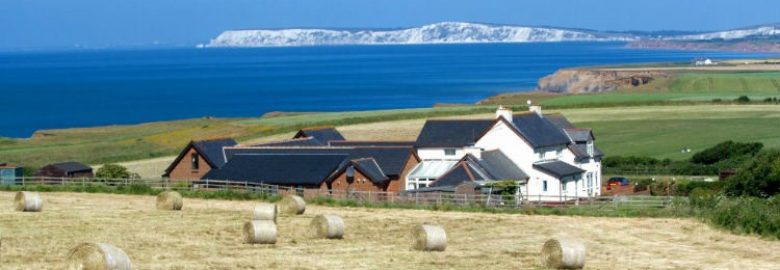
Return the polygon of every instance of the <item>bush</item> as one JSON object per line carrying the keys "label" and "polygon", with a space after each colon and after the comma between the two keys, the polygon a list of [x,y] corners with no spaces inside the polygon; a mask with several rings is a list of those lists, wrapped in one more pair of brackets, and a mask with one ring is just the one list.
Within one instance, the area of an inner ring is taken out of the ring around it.
{"label": "bush", "polygon": [[756,234],[775,239],[780,239],[780,204],[778,204],[776,198],[770,199],[764,199],[752,197],[742,197],[723,201],[718,205],[717,209],[709,213],[709,218],[712,223],[738,233],[752,234]]}
{"label": "bush", "polygon": [[727,195],[732,196],[752,196],[766,198],[780,194],[780,151],[776,150],[768,150],[760,153],[746,165],[738,169],[736,174],[729,178],[725,190]]}
{"label": "bush", "polygon": [[691,191],[689,197],[690,205],[694,207],[699,208],[711,209],[716,207],[720,198],[719,193],[712,190],[700,187],[697,187]]}
{"label": "bush", "polygon": [[749,103],[751,101],[749,97],[744,95],[739,97],[734,101],[741,103]]}
{"label": "bush", "polygon": [[105,164],[95,172],[95,176],[99,178],[119,179],[122,178],[129,178],[130,174],[126,168],[120,165],[116,164]]}
{"label": "bush", "polygon": [[718,144],[710,148],[704,150],[693,155],[691,162],[699,164],[703,164],[710,165],[722,161],[743,156],[752,156],[758,153],[763,148],[763,144],[759,142],[745,143],[734,142],[729,140]]}
{"label": "bush", "polygon": [[714,103],[718,103],[722,102],[722,99],[720,98],[716,98],[711,101]]}

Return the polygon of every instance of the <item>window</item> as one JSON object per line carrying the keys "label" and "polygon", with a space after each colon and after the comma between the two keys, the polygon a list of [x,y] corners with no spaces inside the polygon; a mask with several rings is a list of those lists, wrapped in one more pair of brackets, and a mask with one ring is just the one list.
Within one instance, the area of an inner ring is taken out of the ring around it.
{"label": "window", "polygon": [[567,190],[567,183],[561,182],[561,185],[562,191],[566,192]]}
{"label": "window", "polygon": [[199,158],[197,153],[193,153],[191,156],[191,169],[194,170],[198,170],[199,168]]}
{"label": "window", "polygon": [[589,194],[593,193],[592,192],[593,184],[593,174],[589,172],[586,177],[587,179],[587,189]]}
{"label": "window", "polygon": [[562,149],[557,149],[556,152],[556,157],[560,159],[562,156]]}
{"label": "window", "polygon": [[540,150],[536,152],[538,156],[538,160],[543,160],[544,158],[544,151],[542,150]]}
{"label": "window", "polygon": [[349,166],[346,170],[346,181],[350,183],[354,181],[354,168],[353,166]]}
{"label": "window", "polygon": [[548,184],[547,180],[544,180],[543,183],[543,190],[545,193],[548,189]]}
{"label": "window", "polygon": [[456,155],[456,149],[450,148],[448,148],[444,150],[445,156],[452,156]]}

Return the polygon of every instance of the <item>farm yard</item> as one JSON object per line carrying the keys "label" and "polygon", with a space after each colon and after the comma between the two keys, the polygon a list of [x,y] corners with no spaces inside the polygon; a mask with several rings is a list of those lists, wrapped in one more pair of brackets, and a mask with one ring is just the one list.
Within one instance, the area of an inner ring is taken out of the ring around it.
{"label": "farm yard", "polygon": [[[541,268],[539,253],[544,242],[551,237],[565,236],[583,239],[588,249],[586,269],[775,269],[780,267],[780,243],[749,236],[739,236],[715,229],[691,219],[571,217],[449,212],[436,211],[308,206],[304,215],[278,218],[278,244],[271,246],[242,244],[242,224],[251,217],[253,206],[258,202],[185,199],[182,212],[156,211],[153,196],[69,193],[42,193],[44,201],[43,211],[38,213],[13,212],[13,192],[0,192],[0,231],[2,238],[0,249],[0,264],[5,269],[61,269],[69,249],[83,242],[106,242],[123,249],[130,256],[135,269],[537,269]],[[445,252],[422,252],[411,249],[411,228],[424,221],[444,225],[448,235],[448,246]],[[347,225],[344,240],[314,240],[309,235],[308,226],[314,216],[319,214],[336,214],[342,216]]]}

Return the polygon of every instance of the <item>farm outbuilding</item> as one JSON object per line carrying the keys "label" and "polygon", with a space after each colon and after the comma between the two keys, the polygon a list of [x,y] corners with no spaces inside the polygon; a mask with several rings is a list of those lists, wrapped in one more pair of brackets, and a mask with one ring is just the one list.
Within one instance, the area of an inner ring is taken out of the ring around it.
{"label": "farm outbuilding", "polygon": [[50,164],[45,166],[39,170],[34,173],[35,176],[48,177],[92,177],[94,176],[92,167],[78,162],[65,162],[61,163]]}
{"label": "farm outbuilding", "polygon": [[166,170],[163,176],[171,179],[182,180],[188,180],[199,179],[212,170],[222,167],[225,163],[223,152],[223,148],[237,145],[236,141],[230,138],[194,141],[190,141]]}
{"label": "farm outbuilding", "polygon": [[18,166],[14,164],[6,163],[0,163],[0,185],[11,185],[15,184],[15,180],[23,175],[22,167]]}

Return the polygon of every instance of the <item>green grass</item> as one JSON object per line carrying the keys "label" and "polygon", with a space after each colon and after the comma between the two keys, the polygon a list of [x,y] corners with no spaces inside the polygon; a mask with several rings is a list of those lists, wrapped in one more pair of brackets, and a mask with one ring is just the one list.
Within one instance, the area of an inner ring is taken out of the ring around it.
{"label": "green grass", "polygon": [[[596,137],[598,146],[608,155],[633,156],[646,156],[658,158],[685,159],[690,158],[693,153],[727,140],[744,141],[742,142],[756,141],[764,143],[765,147],[780,148],[780,105],[705,105],[703,106],[666,106],[560,110],[579,127],[592,128]],[[689,153],[680,153],[685,146],[693,150]]]}
{"label": "green grass", "polygon": [[690,93],[721,94],[733,95],[736,93],[743,95],[772,96],[780,95],[780,72],[737,72],[723,73],[712,72],[708,73],[682,73],[673,81],[669,87],[669,91],[673,93]]}
{"label": "green grass", "polygon": [[227,119],[207,118],[132,125],[41,131],[49,136],[26,139],[16,139],[0,138],[0,161],[18,163],[28,167],[40,167],[51,162],[77,161],[89,164],[97,164],[135,160],[174,155],[192,139],[202,139],[222,137],[231,137],[242,140],[289,132],[305,127],[320,126],[334,126],[385,121],[483,113],[494,111],[494,106],[463,106],[455,107],[334,113],[316,113],[263,118],[231,118]]}

